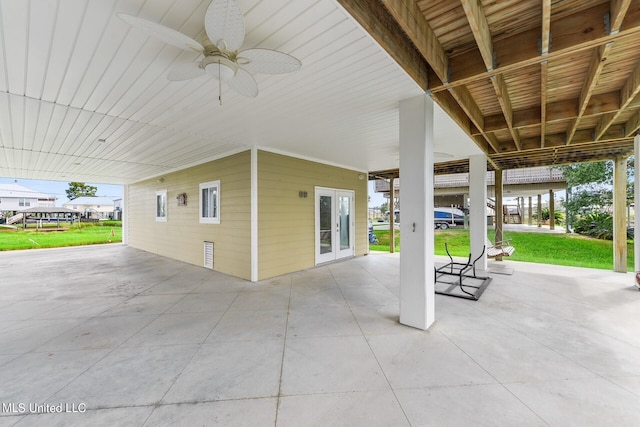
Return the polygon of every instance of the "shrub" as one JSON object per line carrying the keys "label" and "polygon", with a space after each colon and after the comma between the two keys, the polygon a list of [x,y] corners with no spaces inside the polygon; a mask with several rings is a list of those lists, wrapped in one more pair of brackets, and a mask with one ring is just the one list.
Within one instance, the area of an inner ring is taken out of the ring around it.
{"label": "shrub", "polygon": [[582,216],[577,219],[574,225],[574,231],[581,234],[600,239],[607,240],[613,240],[613,219],[612,215],[606,212],[594,212],[583,216]]}

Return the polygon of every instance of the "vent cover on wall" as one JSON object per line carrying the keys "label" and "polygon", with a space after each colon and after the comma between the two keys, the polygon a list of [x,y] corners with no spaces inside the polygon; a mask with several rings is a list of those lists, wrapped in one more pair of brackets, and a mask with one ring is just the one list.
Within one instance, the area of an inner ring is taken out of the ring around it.
{"label": "vent cover on wall", "polygon": [[213,242],[205,241],[204,244],[204,267],[206,268],[213,269],[214,265],[214,244]]}

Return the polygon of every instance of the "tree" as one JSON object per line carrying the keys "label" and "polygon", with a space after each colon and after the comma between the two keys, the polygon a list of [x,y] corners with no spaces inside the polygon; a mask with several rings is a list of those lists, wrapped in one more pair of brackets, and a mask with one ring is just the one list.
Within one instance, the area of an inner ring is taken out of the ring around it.
{"label": "tree", "polygon": [[[611,214],[613,202],[613,161],[601,161],[558,166],[553,168],[561,170],[567,183],[567,198],[565,205],[567,212],[567,226],[573,226],[579,218],[583,218],[594,213]],[[627,161],[627,206],[633,199],[633,189],[634,159],[632,155]]]}
{"label": "tree", "polygon": [[71,200],[84,196],[88,196],[92,197],[96,195],[97,187],[80,182],[70,182],[69,187],[66,191],[67,197]]}
{"label": "tree", "polygon": [[389,208],[389,203],[385,201],[380,206],[380,210],[383,215],[387,212],[388,212]]}

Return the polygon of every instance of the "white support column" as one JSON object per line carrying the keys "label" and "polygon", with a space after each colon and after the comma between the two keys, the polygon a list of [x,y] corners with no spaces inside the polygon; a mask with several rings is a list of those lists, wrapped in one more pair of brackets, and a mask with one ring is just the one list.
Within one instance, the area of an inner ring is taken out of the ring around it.
{"label": "white support column", "polygon": [[251,246],[250,250],[251,280],[253,283],[259,280],[258,246],[258,154],[256,146],[253,146],[251,150],[251,211],[250,215],[251,221]]}
{"label": "white support column", "polygon": [[[473,260],[478,257],[486,244],[487,236],[487,218],[486,214],[487,192],[486,171],[487,158],[485,154],[469,156],[469,180],[470,204],[470,247]],[[486,255],[476,263],[476,267],[482,270],[487,270],[487,259]]]}
{"label": "white support column", "polygon": [[122,244],[128,245],[129,237],[129,227],[128,204],[129,196],[128,198],[129,185],[123,185],[123,190],[122,207],[121,205],[122,213]]}
{"label": "white support column", "polygon": [[640,135],[636,135],[634,139],[634,152],[635,156],[634,165],[634,237],[634,259],[635,271],[640,271]]}
{"label": "white support column", "polygon": [[426,95],[400,101],[400,130],[399,134],[400,146],[400,171],[402,183],[402,216],[400,224],[401,247],[400,264],[400,323],[424,330],[429,328],[435,319],[434,266],[434,223],[433,212],[434,200],[433,177],[433,100]]}

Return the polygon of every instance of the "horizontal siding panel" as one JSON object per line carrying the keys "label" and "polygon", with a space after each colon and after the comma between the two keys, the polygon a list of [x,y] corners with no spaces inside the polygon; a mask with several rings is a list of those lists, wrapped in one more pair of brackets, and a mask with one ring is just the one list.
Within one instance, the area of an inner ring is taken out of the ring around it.
{"label": "horizontal siding panel", "polygon": [[[351,190],[355,191],[356,218],[355,251],[356,255],[362,255],[368,252],[367,225],[367,181],[359,179],[359,172],[264,151],[258,151],[258,216],[259,278],[263,279],[309,268],[315,266],[315,186]],[[299,191],[307,191],[307,198],[299,198]]]}
{"label": "horizontal siding panel", "polygon": [[[251,216],[250,163],[250,155],[248,151],[174,173],[163,175],[164,182],[160,183],[157,178],[128,186],[129,240],[130,246],[197,265],[203,265],[203,241],[214,241],[214,270],[250,280],[250,246],[251,242],[250,225]],[[199,184],[220,179],[220,224],[199,224]],[[155,222],[155,192],[164,189],[168,192],[167,222]],[[178,206],[176,198],[181,193],[187,193],[187,206]]]}

